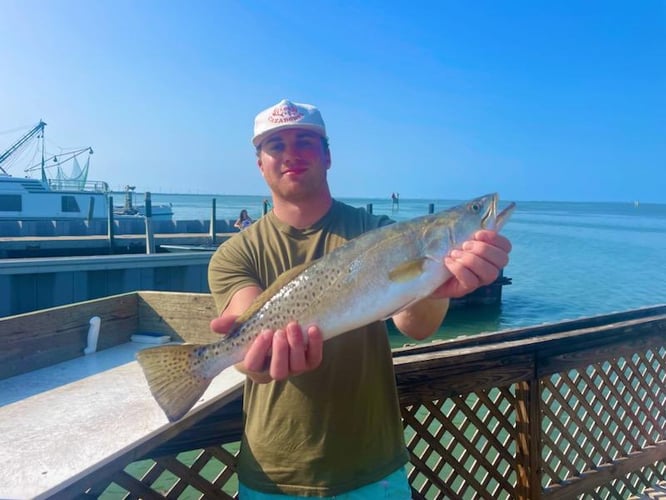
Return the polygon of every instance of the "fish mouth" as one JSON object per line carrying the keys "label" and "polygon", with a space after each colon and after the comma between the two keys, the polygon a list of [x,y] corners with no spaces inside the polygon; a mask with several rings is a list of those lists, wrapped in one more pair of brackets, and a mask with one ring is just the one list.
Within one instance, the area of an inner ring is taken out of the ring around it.
{"label": "fish mouth", "polygon": [[510,202],[508,206],[503,209],[495,218],[494,227],[495,230],[498,231],[502,228],[513,212],[516,206],[515,202]]}
{"label": "fish mouth", "polygon": [[492,194],[488,209],[481,222],[481,227],[495,231],[499,231],[504,225],[509,218],[516,206],[515,202],[510,202],[508,206],[504,208],[501,212],[497,213],[497,208],[499,197],[497,194]]}
{"label": "fish mouth", "polygon": [[480,227],[487,229],[491,229],[496,219],[497,205],[498,200],[498,196],[495,192],[495,194],[487,195],[486,199],[490,197],[487,208],[481,220]]}

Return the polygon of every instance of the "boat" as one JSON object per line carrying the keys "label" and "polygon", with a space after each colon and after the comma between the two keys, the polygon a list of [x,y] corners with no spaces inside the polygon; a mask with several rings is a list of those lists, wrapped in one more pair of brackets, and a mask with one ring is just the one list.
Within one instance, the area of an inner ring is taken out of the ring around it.
{"label": "boat", "polygon": [[[161,218],[171,218],[173,214],[171,204],[150,205],[152,213],[148,214],[145,206],[132,203],[110,208],[113,198],[107,182],[88,180],[88,174],[93,148],[89,147],[66,151],[51,155],[45,151],[44,136],[45,122],[40,120],[38,124],[22,136],[0,155],[0,221],[61,221],[107,219],[111,212],[118,217],[140,217],[148,215]],[[9,172],[9,164],[16,164],[20,156],[28,151],[32,149],[33,158],[39,156],[38,162],[24,169],[25,177],[12,176]],[[73,162],[70,174],[66,175],[63,165]],[[82,169],[78,157],[88,154]],[[31,178],[31,172],[40,171],[40,178]],[[46,172],[55,171],[56,175],[49,177]]]}

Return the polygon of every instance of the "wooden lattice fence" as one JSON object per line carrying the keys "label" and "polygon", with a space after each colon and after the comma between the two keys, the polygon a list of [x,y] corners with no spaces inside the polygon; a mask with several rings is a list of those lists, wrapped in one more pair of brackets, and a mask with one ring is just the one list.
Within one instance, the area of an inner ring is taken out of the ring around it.
{"label": "wooden lattice fence", "polygon": [[[395,350],[394,357],[406,438],[411,459],[408,469],[414,498],[514,499],[629,498],[666,479],[666,306],[645,309]],[[236,498],[237,482],[234,469],[241,427],[239,398],[193,428],[109,477],[99,478],[84,496],[115,498]]]}

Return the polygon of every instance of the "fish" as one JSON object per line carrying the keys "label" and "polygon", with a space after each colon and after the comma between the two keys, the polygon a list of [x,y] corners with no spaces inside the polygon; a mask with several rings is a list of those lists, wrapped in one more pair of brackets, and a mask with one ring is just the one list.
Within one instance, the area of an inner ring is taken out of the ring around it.
{"label": "fish", "polygon": [[492,193],[443,211],[398,222],[369,231],[349,241],[321,258],[286,271],[256,299],[246,312],[237,318],[229,333],[216,342],[208,344],[172,344],[142,350],[136,355],[153,396],[171,422],[179,420],[196,404],[214,378],[225,369],[242,361],[250,344],[263,330],[283,328],[291,321],[298,321],[305,333],[310,325],[318,325],[325,340],[377,321],[387,319],[430,295],[452,275],[443,264],[443,260],[453,249],[457,249],[478,230],[483,228],[499,231],[510,216],[516,204],[512,202],[498,214],[498,193]]}

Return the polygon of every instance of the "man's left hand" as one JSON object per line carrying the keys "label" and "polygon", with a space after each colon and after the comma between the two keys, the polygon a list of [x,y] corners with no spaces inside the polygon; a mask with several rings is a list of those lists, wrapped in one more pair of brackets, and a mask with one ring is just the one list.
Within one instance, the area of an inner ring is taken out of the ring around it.
{"label": "man's left hand", "polygon": [[482,286],[488,285],[496,279],[500,271],[509,263],[509,256],[512,246],[508,239],[494,231],[486,230],[478,230],[471,239],[465,242],[460,250],[453,250],[444,260],[444,264],[453,275],[430,296],[434,298],[457,298],[468,294]]}

